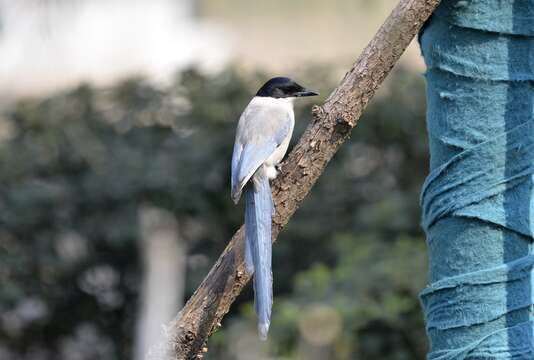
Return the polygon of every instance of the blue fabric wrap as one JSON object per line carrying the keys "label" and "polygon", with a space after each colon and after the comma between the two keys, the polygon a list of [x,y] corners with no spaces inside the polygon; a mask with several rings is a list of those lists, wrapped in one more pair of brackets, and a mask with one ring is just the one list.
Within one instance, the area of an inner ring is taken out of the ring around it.
{"label": "blue fabric wrap", "polygon": [[430,263],[429,286],[421,292],[421,302],[425,314],[430,346],[429,359],[534,359],[533,324],[532,310],[533,298],[532,274],[534,255],[532,251],[534,150],[534,0],[486,0],[456,1],[444,0],[426,25],[419,39],[427,67],[427,117],[431,159],[430,164],[431,172],[423,187],[421,199],[423,216],[422,223],[427,235]]}

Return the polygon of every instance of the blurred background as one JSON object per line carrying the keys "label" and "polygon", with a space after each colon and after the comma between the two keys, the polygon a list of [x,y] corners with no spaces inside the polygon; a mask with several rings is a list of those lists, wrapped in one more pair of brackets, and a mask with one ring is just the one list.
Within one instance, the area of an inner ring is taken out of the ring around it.
{"label": "blurred background", "polygon": [[[244,218],[242,205],[234,206],[229,197],[230,160],[237,118],[259,86],[271,76],[285,75],[321,92],[320,104],[330,93],[391,10],[397,0],[307,0],[256,2],[237,0],[0,0],[0,360],[84,360],[145,359],[157,359],[165,327],[199,284]],[[399,359],[425,359],[426,341],[417,295],[426,283],[425,241],[419,225],[418,193],[427,170],[423,68],[417,45],[412,44],[369,106],[351,138],[339,151],[305,202],[282,233],[273,254],[275,300],[270,338],[265,344],[257,339],[251,285],[246,288],[209,342],[205,359]],[[297,102],[295,143],[310,121],[311,101]]]}

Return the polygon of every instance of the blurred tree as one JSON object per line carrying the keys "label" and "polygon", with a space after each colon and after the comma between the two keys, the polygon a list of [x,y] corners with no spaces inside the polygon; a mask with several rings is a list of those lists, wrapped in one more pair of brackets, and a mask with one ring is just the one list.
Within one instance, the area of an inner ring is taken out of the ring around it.
{"label": "blurred tree", "polygon": [[[21,101],[3,116],[0,147],[0,288],[0,359],[130,359],[140,290],[141,258],[138,254],[140,234],[138,211],[146,204],[170,211],[178,221],[178,230],[188,246],[186,295],[191,294],[242,219],[242,209],[234,207],[229,198],[229,164],[236,120],[258,84],[265,78],[262,74],[245,75],[231,69],[214,76],[204,76],[193,70],[180,73],[171,88],[160,90],[139,79],[131,79],[104,91],[85,86],[49,98]],[[418,194],[427,163],[422,82],[411,73],[399,69],[368,110],[351,143],[342,148],[311,195],[281,236],[288,238],[274,248],[275,303],[272,337],[267,352],[288,358],[305,358],[309,348],[332,359],[369,358],[398,359],[423,359],[426,346],[416,293],[424,284],[425,265],[423,239],[419,227]],[[250,291],[240,298],[229,321],[233,325],[214,335],[208,357],[214,359],[236,359],[256,347]],[[301,74],[308,84],[323,84],[323,94],[335,81],[325,69],[310,69]],[[297,110],[297,138],[310,119],[309,104]]]}

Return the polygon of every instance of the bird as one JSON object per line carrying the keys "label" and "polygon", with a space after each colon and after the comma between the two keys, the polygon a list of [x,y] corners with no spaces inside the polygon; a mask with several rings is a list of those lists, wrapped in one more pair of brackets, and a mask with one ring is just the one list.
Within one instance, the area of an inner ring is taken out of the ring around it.
{"label": "bird", "polygon": [[261,340],[266,340],[270,324],[272,304],[272,272],[271,268],[272,252],[271,223],[274,212],[274,205],[269,181],[277,177],[277,166],[286,154],[292,135],[295,120],[293,105],[296,98],[320,95],[315,91],[307,89],[288,77],[274,77],[267,81],[257,92],[240,116],[237,128],[231,164],[231,198],[236,205],[243,194],[245,209],[245,264],[247,272],[254,275],[255,310],[258,318],[258,333]]}

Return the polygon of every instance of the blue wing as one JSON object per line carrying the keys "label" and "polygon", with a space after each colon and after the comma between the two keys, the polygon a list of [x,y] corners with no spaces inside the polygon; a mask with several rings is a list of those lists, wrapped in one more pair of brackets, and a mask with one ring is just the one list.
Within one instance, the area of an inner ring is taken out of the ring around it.
{"label": "blue wing", "polygon": [[233,201],[237,203],[245,185],[263,163],[270,156],[289,134],[291,130],[291,121],[288,114],[268,109],[247,108],[241,117],[236,137],[232,159],[232,173],[231,177],[232,197]]}
{"label": "blue wing", "polygon": [[239,158],[231,162],[236,164],[232,172],[232,199],[236,202],[238,201],[244,186],[256,171],[263,163],[274,151],[278,147],[276,143],[271,141],[263,144],[255,144],[253,143],[244,145],[239,153]]}

